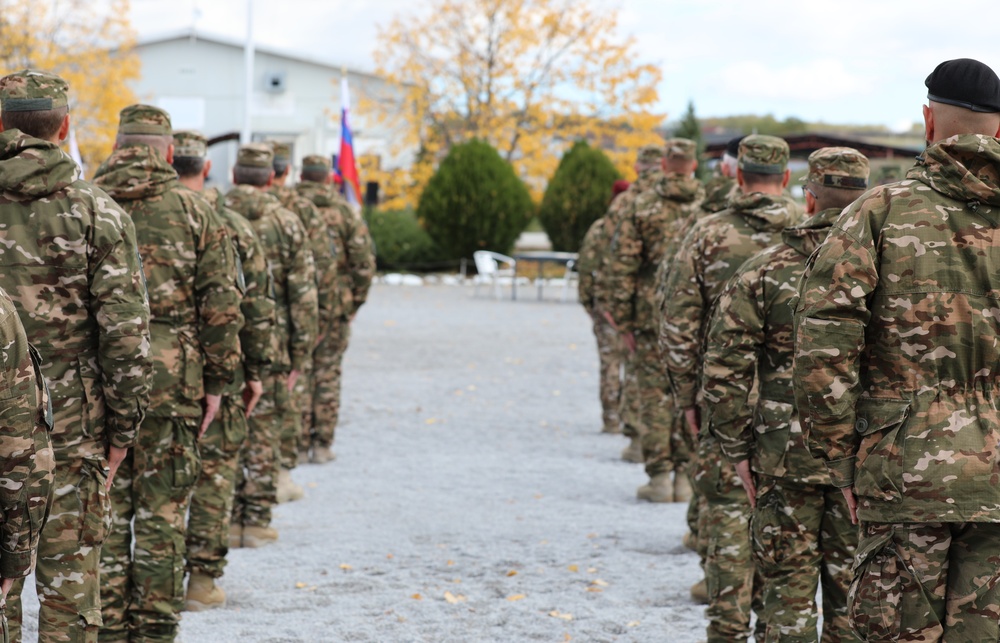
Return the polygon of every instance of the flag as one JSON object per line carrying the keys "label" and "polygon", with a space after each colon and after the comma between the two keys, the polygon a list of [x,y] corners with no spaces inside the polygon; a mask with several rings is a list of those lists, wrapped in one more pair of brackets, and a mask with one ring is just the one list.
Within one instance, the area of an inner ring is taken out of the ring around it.
{"label": "flag", "polygon": [[349,122],[350,98],[347,77],[346,73],[342,73],[341,84],[342,111],[340,152],[337,166],[343,181],[343,188],[345,196],[352,205],[360,206],[361,202],[360,186],[353,145],[353,140]]}
{"label": "flag", "polygon": [[71,127],[69,133],[68,142],[69,154],[72,159],[77,165],[79,169],[79,176],[81,177],[85,175],[86,168],[85,168],[80,151],[75,133],[75,128]]}

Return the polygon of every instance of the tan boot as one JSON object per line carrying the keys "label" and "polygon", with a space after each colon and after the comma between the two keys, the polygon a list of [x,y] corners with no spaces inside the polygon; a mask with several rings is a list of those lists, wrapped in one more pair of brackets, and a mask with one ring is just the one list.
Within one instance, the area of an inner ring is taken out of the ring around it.
{"label": "tan boot", "polygon": [[242,547],[251,548],[258,548],[274,542],[278,540],[278,532],[270,527],[244,526],[242,536]]}
{"label": "tan boot", "polygon": [[309,449],[300,449],[298,452],[298,463],[302,464],[311,462],[311,457]]}
{"label": "tan boot", "polygon": [[674,476],[673,488],[674,496],[674,502],[690,502],[693,495],[693,490],[688,476],[683,472],[679,471],[675,471]]}
{"label": "tan boot", "polygon": [[604,425],[601,432],[607,434],[622,434],[622,428],[620,422],[613,422]]}
{"label": "tan boot", "polygon": [[632,437],[630,443],[622,452],[621,459],[628,462],[638,463],[640,464],[644,463],[644,459],[642,451],[641,440],[639,437]]}
{"label": "tan boot", "polygon": [[279,504],[283,503],[292,502],[304,498],[304,489],[292,480],[289,470],[285,469],[281,469],[278,475],[276,487],[276,499]]}
{"label": "tan boot", "polygon": [[673,484],[671,480],[670,473],[662,473],[654,476],[647,485],[640,487],[637,491],[637,499],[658,503],[668,503],[674,501],[674,495]]}
{"label": "tan boot", "polygon": [[311,458],[311,462],[318,464],[324,464],[336,460],[336,455],[330,447],[316,446],[313,450]]}
{"label": "tan boot", "polygon": [[185,610],[195,612],[224,607],[226,603],[226,593],[214,583],[214,579],[206,574],[192,573],[189,580],[185,602]]}
{"label": "tan boot", "polygon": [[691,587],[690,592],[692,600],[697,604],[709,604],[709,598],[706,581],[703,579]]}
{"label": "tan boot", "polygon": [[[697,539],[694,534],[690,531],[685,533],[682,539],[682,543],[684,547],[693,551],[697,551]],[[675,494],[676,492],[676,486],[675,488]]]}
{"label": "tan boot", "polygon": [[242,546],[243,526],[239,524],[231,524],[229,535],[229,548],[241,548]]}

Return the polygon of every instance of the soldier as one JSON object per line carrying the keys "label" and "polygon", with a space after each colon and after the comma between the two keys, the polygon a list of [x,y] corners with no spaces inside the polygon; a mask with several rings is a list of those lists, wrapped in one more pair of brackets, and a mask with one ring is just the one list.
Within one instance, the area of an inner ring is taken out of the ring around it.
{"label": "soldier", "polygon": [[[334,319],[339,316],[340,306],[338,287],[339,283],[336,248],[329,240],[334,233],[328,229],[328,221],[310,199],[301,197],[294,188],[286,185],[291,169],[291,148],[287,143],[271,142],[274,153],[273,167],[275,171],[275,180],[269,191],[278,198],[284,208],[295,213],[303,224],[314,259],[317,282],[317,293],[320,313],[319,330],[321,343],[334,323]],[[278,502],[298,500],[304,495],[303,488],[292,481],[289,471],[297,465],[300,450],[308,450],[308,441],[302,441],[302,435],[309,432],[313,408],[314,372],[302,373],[297,383],[292,398],[299,413],[287,415],[281,438],[281,458],[282,466],[278,480]],[[318,368],[314,356],[313,369]]]}
{"label": "soldier", "polygon": [[[638,176],[628,189],[613,200],[604,219],[605,229],[603,233],[606,238],[613,239],[623,218],[633,211],[638,196],[652,189],[662,176],[662,164],[665,152],[661,145],[647,145],[640,149],[634,168]],[[631,441],[621,454],[622,459],[629,462],[643,463],[639,414],[638,380],[631,360],[625,359],[622,388],[620,396],[619,416],[623,426],[623,433]],[[617,332],[613,319],[609,313],[613,291],[607,277],[610,273],[611,258],[607,253],[602,256],[599,269],[595,271],[594,290],[594,307]]]}
{"label": "soldier", "polygon": [[673,454],[671,438],[677,417],[660,360],[654,304],[655,276],[664,254],[674,222],[692,217],[704,195],[701,184],[693,177],[697,166],[697,144],[689,139],[675,138],[667,140],[662,164],[663,174],[651,189],[638,196],[631,211],[623,215],[609,246],[606,278],[610,294],[606,301],[606,311],[620,334],[636,377],[639,411],[635,433],[642,436],[643,452],[650,483],[638,489],[637,498],[653,502],[674,502],[675,484],[671,474],[676,468],[677,501],[690,500],[690,485],[681,469],[687,460],[686,448]]}
{"label": "soldier", "polygon": [[[794,405],[792,374],[793,344],[792,314],[806,260],[825,237],[834,219],[868,186],[869,161],[853,148],[822,148],[810,155],[806,189],[808,221],[783,231],[784,242],[764,250],[743,264],[720,296],[705,344],[703,391],[707,412],[706,424],[742,481],[753,512],[750,531],[753,554],[762,579],[763,619],[767,623],[766,641],[856,641],[847,621],[847,592],[857,539],[846,503],[820,460],[811,456]],[[823,635],[817,640],[817,587],[822,583]],[[759,394],[755,406],[750,406],[751,391],[756,386]]]}
{"label": "soldier", "polygon": [[619,411],[621,389],[621,373],[624,347],[619,334],[605,318],[596,309],[594,298],[594,288],[595,274],[600,267],[602,253],[606,251],[609,239],[605,235],[606,230],[604,217],[599,217],[589,228],[581,244],[576,268],[579,275],[578,290],[578,297],[586,312],[591,317],[598,350],[600,366],[600,396],[603,412],[603,433],[617,434],[622,432]]}
{"label": "soldier", "polygon": [[[4,641],[10,640],[5,609],[6,601],[16,579],[22,579],[34,571],[42,526],[46,523],[52,497],[55,462],[49,432],[52,427],[52,408],[46,385],[40,370],[40,358],[36,350],[29,344],[15,307],[6,292],[0,289],[0,383],[4,396],[0,403],[0,508],[3,518],[0,530],[0,621]],[[14,640],[20,640],[20,630]],[[23,581],[17,585],[20,592]]]}
{"label": "soldier", "polygon": [[[707,431],[700,433],[696,394],[700,386],[700,351],[706,333],[709,312],[725,284],[747,258],[773,243],[782,229],[800,221],[801,209],[791,198],[782,195],[790,177],[787,168],[790,148],[781,138],[753,134],[740,143],[737,178],[742,193],[725,210],[698,221],[690,231],[667,274],[662,334],[667,340],[666,364],[676,404],[683,409],[691,431],[698,436],[697,466],[693,484],[706,501],[699,515],[699,543],[706,543],[705,566],[709,604],[708,643],[745,640],[749,634],[753,571],[748,534],[750,509],[735,471],[724,461],[715,438]],[[758,629],[764,625],[758,617]]]}
{"label": "soldier", "polygon": [[315,204],[326,221],[335,257],[340,300],[330,324],[321,331],[322,339],[314,351],[314,374],[311,394],[312,408],[304,409],[304,428],[302,447],[311,462],[321,464],[335,459],[332,446],[339,417],[342,363],[350,335],[350,324],[366,300],[376,267],[374,245],[366,224],[360,214],[337,193],[331,184],[331,164],[328,158],[316,155],[304,157],[300,183],[296,187],[298,194]]}
{"label": "soldier", "polygon": [[709,213],[715,213],[727,208],[730,202],[739,192],[739,187],[736,178],[739,144],[744,137],[740,136],[732,139],[727,144],[727,148],[718,165],[719,174],[711,179],[705,186],[706,196],[701,206],[703,210]]}
{"label": "soldier", "polygon": [[[265,252],[250,223],[242,216],[224,206],[215,193],[216,201],[212,205],[232,240],[243,276],[243,294],[240,307],[245,322],[240,332],[243,368],[237,370],[236,379],[226,388],[218,416],[198,442],[202,468],[191,498],[186,538],[187,570],[190,574],[185,603],[187,611],[199,611],[225,606],[225,592],[214,582],[223,575],[228,549],[228,541],[240,450],[248,434],[247,421],[263,392],[263,384],[270,361],[270,347],[274,321],[274,303],[270,296],[271,288]],[[201,194],[212,163],[207,158],[207,141],[200,132],[174,132],[174,155],[172,165],[178,173],[180,185]]]}
{"label": "soldier", "polygon": [[225,205],[243,216],[249,221],[265,250],[271,271],[275,303],[275,329],[272,333],[271,370],[264,382],[264,394],[255,413],[249,420],[249,435],[241,455],[241,476],[237,483],[230,534],[230,547],[260,547],[278,539],[278,533],[270,525],[273,507],[276,501],[276,480],[280,454],[280,431],[287,421],[286,415],[298,412],[290,402],[290,395],[300,374],[311,370],[312,351],[317,341],[318,317],[317,292],[313,260],[302,224],[296,215],[282,207],[277,198],[267,192],[273,180],[273,153],[267,144],[248,144],[241,146],[233,172],[234,187],[226,196]]}
{"label": "soldier", "polygon": [[183,598],[185,523],[190,495],[199,474],[200,461],[196,442],[213,421],[221,405],[222,394],[235,377],[240,355],[238,332],[242,321],[236,261],[225,229],[206,202],[179,184],[173,167],[172,130],[168,113],[156,107],[138,104],[122,109],[114,151],[94,178],[129,214],[134,223],[145,277],[149,288],[153,381],[149,411],[139,432],[138,450],[123,461],[119,484],[111,490],[115,526],[102,552],[102,641],[172,641],[176,637]]}
{"label": "soldier", "polygon": [[994,393],[1000,377],[1000,316],[997,312],[997,276],[1000,272],[1000,140],[1000,80],[990,67],[969,58],[942,62],[926,79],[929,103],[923,110],[928,146],[904,180],[867,191],[835,221],[827,238],[810,260],[795,315],[796,341],[795,367],[796,399],[812,444],[862,528],[847,608],[852,626],[865,641],[991,641],[1000,639],[1000,488],[997,484],[997,445],[1000,440],[1000,417]]}
{"label": "soldier", "polygon": [[[29,340],[43,357],[40,368],[50,388],[53,411],[52,444],[56,466],[52,504],[39,541],[36,583],[40,603],[38,639],[44,643],[59,641],[96,641],[101,619],[99,568],[100,550],[111,524],[108,489],[129,448],[133,445],[148,402],[152,367],[149,354],[149,312],[132,221],[101,189],[77,179],[79,169],[58,145],[69,134],[68,86],[59,76],[26,69],[0,79],[0,151],[0,216],[4,223],[0,231],[0,283],[13,300]],[[20,639],[20,580],[9,599],[12,641]]]}

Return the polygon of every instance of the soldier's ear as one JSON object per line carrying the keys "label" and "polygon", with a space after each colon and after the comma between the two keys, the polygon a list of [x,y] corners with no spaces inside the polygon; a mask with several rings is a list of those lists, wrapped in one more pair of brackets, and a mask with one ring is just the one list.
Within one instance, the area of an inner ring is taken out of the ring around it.
{"label": "soldier's ear", "polygon": [[167,146],[166,161],[168,164],[172,164],[174,159],[174,146],[172,143]]}
{"label": "soldier's ear", "polygon": [[782,189],[787,188],[788,185],[790,181],[790,169],[785,169],[782,184]]}
{"label": "soldier's ear", "polygon": [[928,143],[934,142],[934,118],[933,111],[928,105],[923,105],[922,108],[925,125],[925,138]]}
{"label": "soldier's ear", "polygon": [[206,159],[203,167],[202,174],[203,179],[207,179],[209,175],[212,165],[212,160]]}
{"label": "soldier's ear", "polygon": [[58,141],[64,141],[68,137],[70,129],[70,116],[68,112],[63,119],[58,132]]}

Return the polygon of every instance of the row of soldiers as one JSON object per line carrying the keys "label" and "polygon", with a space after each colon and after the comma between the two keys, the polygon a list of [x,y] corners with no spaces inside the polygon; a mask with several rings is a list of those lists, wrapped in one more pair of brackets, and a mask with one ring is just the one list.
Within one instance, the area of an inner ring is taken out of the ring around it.
{"label": "row of soldiers", "polygon": [[287,473],[300,461],[328,463],[338,417],[341,367],[352,320],[364,301],[375,269],[372,243],[362,219],[332,188],[329,158],[306,156],[299,184],[289,187],[290,149],[255,142],[240,147],[229,194],[204,189],[210,167],[205,136],[195,132],[174,132],[165,110],[140,103],[121,110],[115,149],[90,183],[79,178],[79,167],[59,148],[70,128],[68,86],[59,76],[27,69],[0,79],[0,336],[4,366],[0,412],[3,416],[0,572],[5,603],[4,640],[20,641],[22,581],[34,568],[39,602],[39,641],[175,641],[180,610],[223,606],[226,596],[214,582],[222,575],[229,547],[258,547],[277,540],[270,514],[281,493],[293,500],[296,490]]}
{"label": "row of soldiers", "polygon": [[[1000,381],[1000,289],[995,280],[1000,271],[1000,80],[990,67],[969,58],[943,62],[927,77],[928,105],[923,108],[928,147],[903,180],[868,190],[869,160],[853,148],[824,148],[811,153],[803,186],[805,210],[788,195],[790,147],[779,137],[753,135],[731,142],[708,198],[694,177],[696,147],[692,141],[671,138],[663,148],[640,151],[637,180],[590,229],[581,250],[581,299],[592,317],[601,353],[605,431],[615,432],[620,422],[632,442],[622,457],[644,461],[651,481],[637,492],[640,499],[662,502],[689,500],[690,543],[700,555],[705,580],[691,590],[707,603],[709,643],[747,641],[756,612],[755,641],[992,641],[1000,639],[1000,423],[995,392]],[[614,364],[615,355],[624,355],[624,379]]]}

